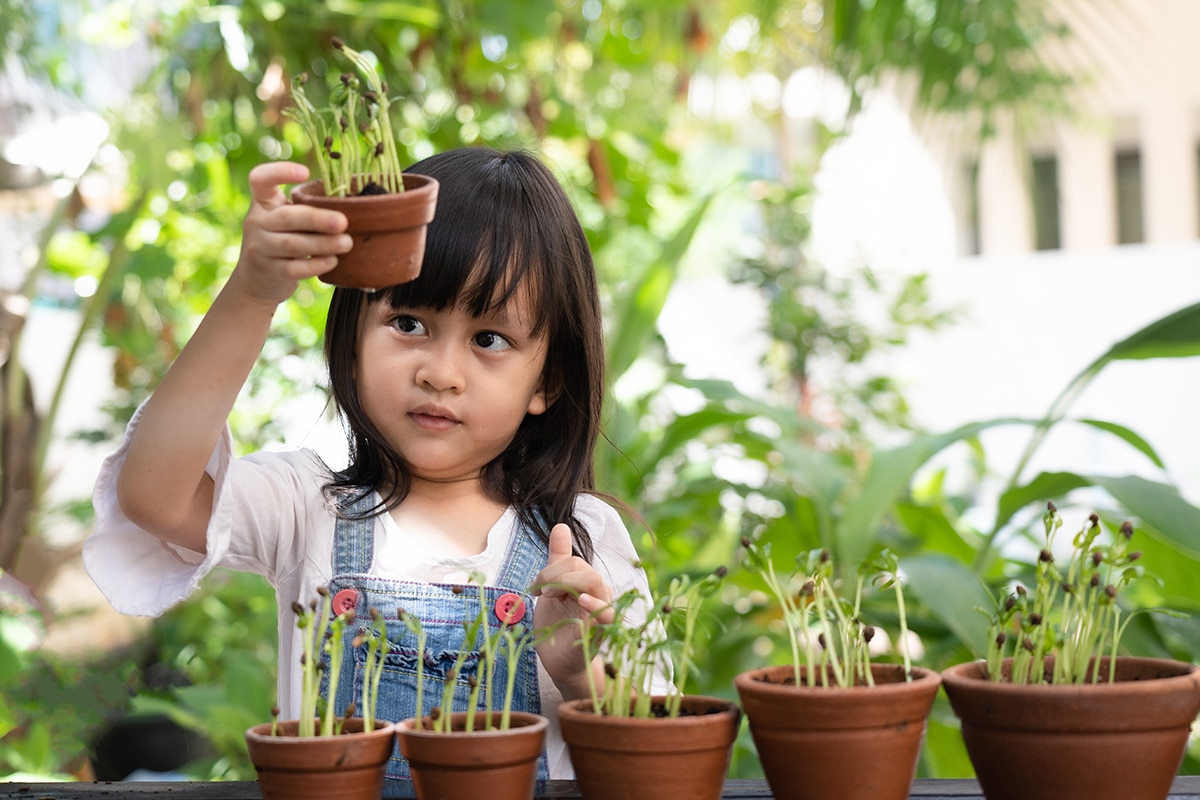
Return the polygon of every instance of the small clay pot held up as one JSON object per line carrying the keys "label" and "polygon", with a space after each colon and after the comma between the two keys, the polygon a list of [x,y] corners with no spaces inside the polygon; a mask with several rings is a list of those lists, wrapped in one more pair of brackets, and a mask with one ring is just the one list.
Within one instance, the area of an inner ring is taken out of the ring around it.
{"label": "small clay pot held up", "polygon": [[[403,177],[405,190],[399,193],[356,195],[344,197],[327,197],[322,180],[313,180],[294,187],[291,196],[293,202],[339,211],[347,216],[349,233],[353,240],[353,250],[340,256],[336,267],[319,279],[335,286],[373,290],[413,280],[420,274],[425,248],[426,230],[435,215],[439,184],[434,178],[406,173]],[[351,183],[352,190],[357,190],[358,178]]]}
{"label": "small clay pot held up", "polygon": [[795,684],[792,666],[766,667],[739,674],[734,681],[773,797],[782,800],[907,800],[913,780],[929,714],[941,683],[938,673],[924,668],[912,668],[912,680],[907,682],[901,665],[880,664],[871,666],[875,686],[865,685],[843,688],[806,685],[802,668],[800,687]]}
{"label": "small clay pot held up", "polygon": [[549,719],[532,713],[512,712],[509,729],[465,731],[466,712],[455,712],[451,718],[451,733],[436,733],[428,729],[431,724],[428,717],[423,719],[424,731],[415,727],[415,718],[400,722],[397,731],[401,753],[408,761],[416,796],[421,800],[437,800],[441,798],[478,798],[482,800],[530,800],[535,792],[539,759],[543,750]]}
{"label": "small clay pot held up", "polygon": [[[635,800],[642,797],[660,800],[717,800],[721,796],[741,718],[740,708],[730,700],[686,694],[682,699],[680,716],[676,717],[629,718],[600,715],[594,712],[591,699],[563,702],[558,709],[558,718],[576,775],[576,784],[584,800]],[[653,701],[661,706],[664,698],[656,696]]]}
{"label": "small clay pot held up", "polygon": [[[1195,665],[1164,659],[1117,657],[1114,683],[1106,682],[1108,658],[1101,660],[1102,682],[1077,685],[1018,685],[988,680],[985,662],[962,663],[942,671],[943,683],[953,709],[962,722],[962,737],[986,800],[1091,800],[1108,797],[1124,800],[1165,800],[1183,758],[1192,724],[1200,710],[1200,676]],[[1007,675],[1011,660],[1006,658],[1003,669]]]}
{"label": "small clay pot held up", "polygon": [[343,734],[331,736],[298,737],[298,721],[278,722],[278,735],[272,735],[272,723],[263,723],[247,730],[245,736],[250,758],[258,773],[260,790],[264,800],[326,800],[335,797],[339,800],[378,800],[382,794],[387,763],[395,745],[396,726],[389,723],[380,724],[372,732],[364,733],[361,717],[346,720]]}

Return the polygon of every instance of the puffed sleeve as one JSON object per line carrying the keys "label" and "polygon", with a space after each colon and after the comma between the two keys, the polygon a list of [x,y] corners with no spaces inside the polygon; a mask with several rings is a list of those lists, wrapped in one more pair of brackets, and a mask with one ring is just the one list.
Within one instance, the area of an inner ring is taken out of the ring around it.
{"label": "puffed sleeve", "polygon": [[285,453],[267,452],[234,459],[231,433],[226,429],[211,456],[206,470],[214,481],[214,500],[204,555],[166,543],[131,522],[120,509],[116,493],[116,482],[141,416],[141,407],[132,418],[120,447],[104,461],[94,488],[95,529],[83,545],[83,559],[90,576],[116,610],[131,615],[156,616],[192,594],[205,576],[218,566],[263,574],[275,586],[281,570],[294,570],[304,559],[305,548],[314,546],[307,532],[332,527],[331,517],[324,507],[319,486],[329,473],[316,454],[306,450]]}
{"label": "puffed sleeve", "polygon": [[[220,560],[229,543],[218,541],[210,527],[207,542],[207,554],[201,554],[166,543],[132,523],[122,512],[117,498],[116,483],[144,409],[144,405],[134,412],[120,447],[103,461],[93,492],[95,528],[83,545],[83,560],[89,574],[113,607],[121,613],[155,617],[192,593],[202,579]],[[207,470],[214,478],[227,473],[232,451],[231,437],[227,429],[210,459]]]}

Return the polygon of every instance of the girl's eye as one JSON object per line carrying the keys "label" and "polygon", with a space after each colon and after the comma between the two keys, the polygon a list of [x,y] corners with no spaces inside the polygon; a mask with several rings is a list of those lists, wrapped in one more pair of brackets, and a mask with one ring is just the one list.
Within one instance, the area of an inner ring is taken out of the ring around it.
{"label": "girl's eye", "polygon": [[424,332],[424,327],[422,323],[414,317],[405,315],[401,315],[394,318],[391,323],[395,329],[403,333],[410,334],[420,334]]}
{"label": "girl's eye", "polygon": [[499,334],[492,332],[482,332],[475,335],[475,341],[476,345],[486,350],[497,352],[506,350],[511,347],[511,343],[504,337]]}

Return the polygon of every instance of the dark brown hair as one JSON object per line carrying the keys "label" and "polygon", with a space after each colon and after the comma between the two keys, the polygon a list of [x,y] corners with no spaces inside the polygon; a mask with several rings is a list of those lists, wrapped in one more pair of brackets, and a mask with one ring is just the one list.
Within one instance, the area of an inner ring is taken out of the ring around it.
{"label": "dark brown hair", "polygon": [[592,256],[580,222],[564,190],[547,167],[531,154],[471,146],[431,156],[405,171],[437,178],[440,185],[436,217],[429,226],[421,275],[414,281],[367,294],[356,289],[335,289],[325,329],[325,347],[332,392],[347,431],[350,461],[325,488],[328,495],[342,495],[356,488],[389,490],[374,515],[401,504],[411,487],[411,474],[402,456],[389,446],[361,409],[354,374],[360,316],[368,305],[387,300],[394,306],[440,310],[457,307],[479,316],[503,305],[518,291],[527,292],[534,315],[534,334],[547,336],[547,354],[542,378],[550,405],[543,415],[526,415],[509,447],[483,469],[484,491],[495,500],[515,508],[521,520],[547,540],[551,525],[564,521],[572,527],[575,552],[590,560],[593,544],[573,512],[577,494],[594,489],[594,450],[599,432],[604,390],[604,353],[600,305]]}

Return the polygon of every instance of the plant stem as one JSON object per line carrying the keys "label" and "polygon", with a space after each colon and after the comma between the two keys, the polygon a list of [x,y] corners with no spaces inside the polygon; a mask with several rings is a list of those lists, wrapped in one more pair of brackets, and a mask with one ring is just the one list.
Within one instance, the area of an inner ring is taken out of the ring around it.
{"label": "plant stem", "polygon": [[908,629],[906,610],[901,583],[897,574],[894,582],[899,618],[899,639],[898,643],[902,656],[906,682],[912,682],[912,666],[909,652]]}
{"label": "plant stem", "polygon": [[[321,714],[321,736],[333,736],[334,726],[338,711],[335,704],[345,648],[342,639],[346,618],[342,615],[332,616],[331,601],[325,597],[326,603],[322,604],[323,622],[327,613],[329,617],[328,625],[322,625],[321,641],[325,642],[324,649],[329,654],[329,668],[325,706]],[[325,611],[328,603],[329,611]]]}

